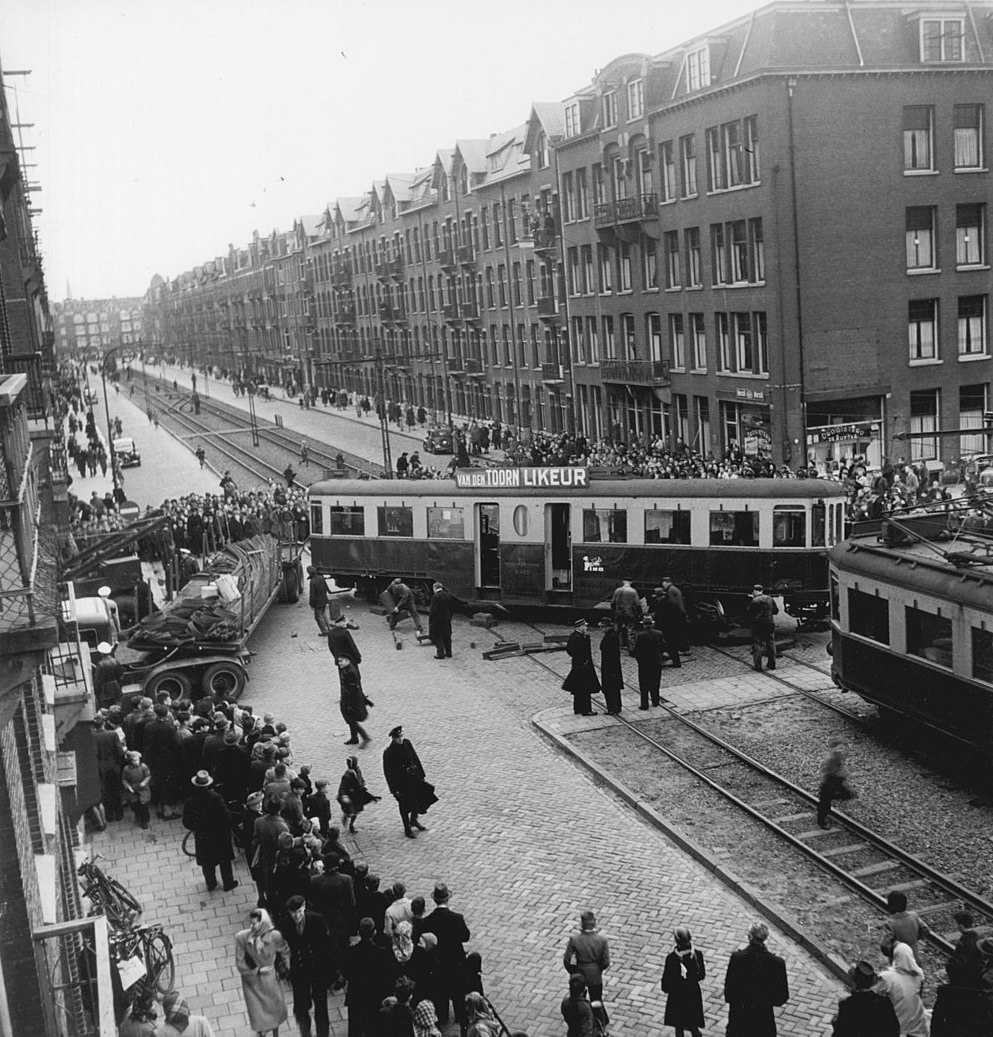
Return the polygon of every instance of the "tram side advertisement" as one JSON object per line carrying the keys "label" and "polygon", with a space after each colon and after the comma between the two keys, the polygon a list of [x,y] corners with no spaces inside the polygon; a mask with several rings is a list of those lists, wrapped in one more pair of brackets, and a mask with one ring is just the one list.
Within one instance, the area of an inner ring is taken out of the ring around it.
{"label": "tram side advertisement", "polygon": [[531,467],[480,469],[456,469],[455,474],[456,485],[461,488],[518,488],[582,489],[590,487],[590,478],[589,469],[585,467],[564,467],[542,466]]}

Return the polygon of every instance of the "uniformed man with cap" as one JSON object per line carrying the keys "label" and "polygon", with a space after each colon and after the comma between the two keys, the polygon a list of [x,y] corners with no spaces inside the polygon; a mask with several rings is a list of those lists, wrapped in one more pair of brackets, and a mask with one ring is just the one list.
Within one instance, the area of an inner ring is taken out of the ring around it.
{"label": "uniformed man with cap", "polygon": [[419,815],[427,810],[437,800],[433,786],[426,782],[424,769],[412,744],[404,738],[402,725],[398,725],[389,732],[391,741],[383,755],[384,774],[389,790],[397,800],[406,837],[413,838],[417,835],[415,830],[424,831],[428,830],[419,821]]}
{"label": "uniformed man with cap", "polygon": [[99,642],[97,649],[100,658],[92,668],[95,698],[98,708],[103,709],[120,703],[122,694],[123,667],[113,655],[114,648],[109,642]]}
{"label": "uniformed man with cap", "polygon": [[98,590],[98,594],[107,613],[114,639],[116,640],[120,632],[121,628],[119,609],[117,604],[111,596],[112,592],[110,586],[101,586]]}

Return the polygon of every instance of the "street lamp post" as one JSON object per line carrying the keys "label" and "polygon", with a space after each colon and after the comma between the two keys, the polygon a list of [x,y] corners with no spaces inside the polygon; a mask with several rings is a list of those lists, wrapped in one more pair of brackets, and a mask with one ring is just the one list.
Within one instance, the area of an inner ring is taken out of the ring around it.
{"label": "street lamp post", "polygon": [[113,429],[109,412],[109,402],[107,390],[106,373],[107,363],[111,356],[116,353],[120,346],[116,346],[105,352],[101,362],[100,369],[105,408],[105,413],[107,428],[109,460],[111,471],[115,500],[120,486],[115,454]]}

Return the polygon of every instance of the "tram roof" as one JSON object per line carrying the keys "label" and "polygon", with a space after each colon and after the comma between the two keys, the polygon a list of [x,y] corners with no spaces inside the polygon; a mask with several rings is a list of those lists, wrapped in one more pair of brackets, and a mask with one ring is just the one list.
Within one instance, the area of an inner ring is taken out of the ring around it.
{"label": "tram roof", "polygon": [[704,479],[662,480],[632,478],[628,479],[594,479],[585,487],[480,486],[460,487],[452,480],[426,480],[396,479],[362,480],[329,479],[316,482],[309,487],[309,497],[497,498],[503,497],[572,498],[610,498],[687,499],[770,500],[802,502],[827,498],[837,499],[846,496],[843,487],[837,482],[813,479]]}
{"label": "tram roof", "polygon": [[[993,587],[993,563],[958,566],[921,542],[889,548],[874,538],[853,538],[842,542],[828,551],[829,562],[842,573],[859,575],[897,589],[929,595],[987,611],[991,608],[990,592]],[[951,552],[960,551],[967,545],[961,544],[957,547],[944,545]]]}

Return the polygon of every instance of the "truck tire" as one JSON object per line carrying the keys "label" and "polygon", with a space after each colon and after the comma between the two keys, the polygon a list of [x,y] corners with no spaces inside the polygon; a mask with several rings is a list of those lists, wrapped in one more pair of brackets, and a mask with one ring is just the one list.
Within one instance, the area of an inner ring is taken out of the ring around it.
{"label": "truck tire", "polygon": [[192,691],[192,682],[188,675],[180,670],[174,669],[160,672],[149,679],[144,688],[144,694],[153,699],[162,691],[167,692],[174,701],[181,699],[189,699]]}
{"label": "truck tire", "polygon": [[302,584],[302,576],[298,570],[298,566],[286,566],[283,571],[282,584],[279,595],[280,602],[285,603],[294,603],[298,601]]}
{"label": "truck tire", "polygon": [[222,661],[210,665],[204,672],[201,679],[201,686],[204,693],[212,696],[217,693],[227,697],[237,698],[243,690],[247,679],[245,671],[241,665],[234,661],[230,662]]}

